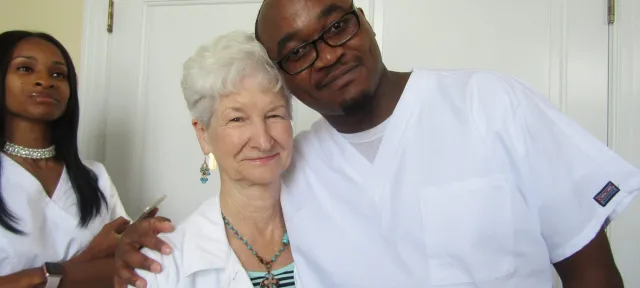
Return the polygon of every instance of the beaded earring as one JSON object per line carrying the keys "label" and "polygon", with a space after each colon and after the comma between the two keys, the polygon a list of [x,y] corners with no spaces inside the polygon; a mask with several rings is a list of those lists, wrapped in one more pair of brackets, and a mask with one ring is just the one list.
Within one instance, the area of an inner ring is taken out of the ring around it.
{"label": "beaded earring", "polygon": [[213,153],[208,153],[210,154],[206,155],[203,163],[200,168],[200,172],[201,176],[200,180],[202,184],[206,184],[208,180],[208,176],[212,175],[209,171],[217,169],[217,164],[214,156]]}

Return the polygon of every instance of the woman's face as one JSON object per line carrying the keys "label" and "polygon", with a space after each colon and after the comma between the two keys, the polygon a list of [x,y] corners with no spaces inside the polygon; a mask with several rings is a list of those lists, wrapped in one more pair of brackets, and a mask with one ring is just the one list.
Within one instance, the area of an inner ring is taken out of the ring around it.
{"label": "woman's face", "polygon": [[70,89],[67,77],[67,65],[61,53],[53,44],[38,38],[28,38],[21,41],[15,48],[11,58],[5,80],[6,86],[6,107],[9,115],[33,121],[51,121],[60,117],[65,111],[70,95]]}
{"label": "woman's face", "polygon": [[288,108],[284,97],[280,92],[266,91],[253,81],[247,80],[240,92],[222,97],[217,102],[208,129],[204,130],[200,124],[194,122],[204,154],[213,152],[221,172],[231,179],[245,181],[251,184],[266,185],[280,180],[280,174],[290,165],[292,150],[292,127]]}

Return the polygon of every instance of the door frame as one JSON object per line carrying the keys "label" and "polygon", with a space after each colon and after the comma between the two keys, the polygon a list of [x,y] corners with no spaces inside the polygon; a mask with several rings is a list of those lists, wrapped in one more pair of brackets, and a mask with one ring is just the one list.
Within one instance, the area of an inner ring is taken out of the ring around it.
{"label": "door frame", "polygon": [[640,50],[640,33],[637,32],[640,27],[640,1],[634,0],[616,0],[616,21],[610,28],[610,42],[609,105],[609,146],[636,166],[640,166],[640,113],[636,110],[640,105],[640,67],[640,52],[635,52]]}
{"label": "door frame", "polygon": [[[640,60],[640,46],[640,33],[636,33],[640,27],[640,1],[634,0],[616,0],[616,22],[610,28],[610,47],[609,100],[608,133],[609,147],[618,153],[633,165],[640,168],[640,114],[637,109],[640,105]],[[634,251],[619,252],[614,249],[614,256],[620,256],[625,261],[635,261],[627,258],[629,253],[636,255],[640,251],[637,247],[637,242],[640,238],[640,233],[634,229],[636,220],[631,218],[637,215],[630,215],[618,221],[612,222],[608,231],[612,247],[621,246]],[[631,206],[636,210],[625,210],[626,214],[632,211],[636,213],[640,212],[638,202]],[[635,202],[640,201],[636,196]]]}
{"label": "door frame", "polygon": [[83,159],[89,159],[104,162],[104,148],[106,125],[106,112],[102,108],[107,105],[106,88],[108,77],[109,34],[106,30],[109,1],[84,0],[81,55],[81,63],[77,64],[79,84],[78,91],[79,96],[80,112],[78,143],[80,155]]}
{"label": "door frame", "polygon": [[[81,63],[77,63],[79,83],[80,120],[78,142],[81,158],[104,162],[105,152],[106,123],[107,119],[104,107],[107,107],[108,98],[106,94],[109,77],[108,62],[109,64],[110,34],[106,31],[109,7],[109,0],[84,0],[81,58]],[[373,28],[376,33],[376,38],[382,52],[384,24],[383,7],[385,0],[369,0],[371,11],[366,11],[368,20],[373,22]],[[195,3],[228,2],[224,0],[145,0],[145,2],[190,2]],[[117,13],[117,1],[113,6],[114,13]]]}

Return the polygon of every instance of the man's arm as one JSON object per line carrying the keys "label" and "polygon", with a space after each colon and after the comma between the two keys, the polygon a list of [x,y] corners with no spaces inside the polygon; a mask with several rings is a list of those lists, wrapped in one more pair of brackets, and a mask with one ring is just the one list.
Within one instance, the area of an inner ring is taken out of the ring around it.
{"label": "man's arm", "polygon": [[640,171],[617,154],[558,109],[530,86],[512,78],[483,76],[479,80],[483,97],[475,100],[479,108],[474,110],[485,135],[506,151],[505,155],[519,185],[521,195],[537,223],[548,250],[550,260],[554,265],[566,288],[623,287],[620,273],[616,267],[606,235],[603,230],[607,223],[614,221],[640,191]]}
{"label": "man's arm", "polygon": [[554,264],[554,266],[562,281],[564,288],[599,288],[603,287],[612,288],[620,288],[624,287],[622,278],[615,263],[607,236],[603,228],[589,244],[571,256]]}
{"label": "man's arm", "polygon": [[123,233],[115,254],[115,273],[114,287],[123,288],[128,286],[143,287],[147,287],[147,281],[137,273],[135,269],[139,269],[149,271],[155,273],[160,273],[163,268],[159,262],[154,260],[140,251],[143,248],[149,248],[150,250],[160,252],[164,255],[170,255],[172,251],[171,247],[157,236],[161,233],[168,233],[173,231],[174,227],[168,218],[160,217],[154,217],[158,209],[156,208],[149,218],[138,221],[129,226],[127,230]]}
{"label": "man's arm", "polygon": [[[98,288],[103,287],[113,287],[113,283],[115,267],[113,258],[103,258],[105,259],[94,260],[85,262],[75,261],[70,261],[63,263],[65,270],[62,280],[59,287],[64,288],[94,287]],[[21,288],[44,287],[46,283],[46,278],[43,268],[39,267],[21,271],[10,275],[0,277],[0,288]]]}

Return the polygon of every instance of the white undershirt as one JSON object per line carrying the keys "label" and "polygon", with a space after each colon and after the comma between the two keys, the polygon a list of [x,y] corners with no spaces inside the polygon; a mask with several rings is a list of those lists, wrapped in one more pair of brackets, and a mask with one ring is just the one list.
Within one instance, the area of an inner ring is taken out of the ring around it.
{"label": "white undershirt", "polygon": [[368,130],[361,132],[349,134],[341,133],[342,136],[371,163],[373,163],[375,159],[384,134],[388,119],[387,119],[380,124]]}

